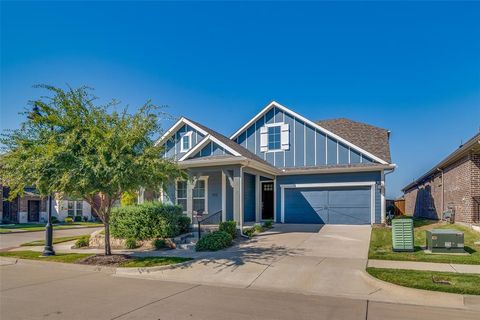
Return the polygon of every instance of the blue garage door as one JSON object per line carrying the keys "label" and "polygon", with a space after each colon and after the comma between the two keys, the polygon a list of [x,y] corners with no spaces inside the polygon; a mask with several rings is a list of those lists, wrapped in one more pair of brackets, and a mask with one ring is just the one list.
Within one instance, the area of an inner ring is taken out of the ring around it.
{"label": "blue garage door", "polygon": [[330,224],[371,224],[371,210],[370,206],[371,198],[371,189],[368,187],[349,187],[347,188],[301,188],[285,189],[284,210],[284,218],[285,223],[307,223]]}

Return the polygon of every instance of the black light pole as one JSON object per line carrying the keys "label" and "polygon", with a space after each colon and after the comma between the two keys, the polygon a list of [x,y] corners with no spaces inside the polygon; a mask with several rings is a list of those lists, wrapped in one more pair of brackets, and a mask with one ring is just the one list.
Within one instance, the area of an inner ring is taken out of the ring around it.
{"label": "black light pole", "polygon": [[[53,226],[51,222],[52,204],[52,195],[48,196],[48,211],[46,228],[45,243],[44,249],[42,253],[42,256],[50,256],[55,255],[55,253],[53,247]],[[34,116],[35,117],[41,116],[39,109],[36,105],[33,108],[32,112],[29,117],[30,119],[34,119]],[[53,130],[53,128],[50,129]]]}

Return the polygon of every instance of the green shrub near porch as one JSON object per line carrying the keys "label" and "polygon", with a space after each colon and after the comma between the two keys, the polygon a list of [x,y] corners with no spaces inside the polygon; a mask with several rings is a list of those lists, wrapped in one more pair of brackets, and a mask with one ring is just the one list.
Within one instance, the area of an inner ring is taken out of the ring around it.
{"label": "green shrub near porch", "polygon": [[132,205],[116,208],[112,212],[110,223],[110,230],[112,235],[117,238],[140,240],[144,240],[160,238],[169,238],[177,236],[186,230],[190,220],[187,221],[182,213],[182,209],[180,206],[164,204],[157,202],[147,202],[139,205]]}
{"label": "green shrub near porch", "polygon": [[204,236],[197,242],[196,247],[196,251],[215,251],[229,247],[232,243],[233,239],[231,235],[224,231],[214,231]]}
{"label": "green shrub near porch", "polygon": [[226,232],[232,236],[232,240],[233,239],[236,237],[237,231],[237,225],[235,221],[223,221],[225,222],[220,222],[219,229],[219,231],[223,231]]}

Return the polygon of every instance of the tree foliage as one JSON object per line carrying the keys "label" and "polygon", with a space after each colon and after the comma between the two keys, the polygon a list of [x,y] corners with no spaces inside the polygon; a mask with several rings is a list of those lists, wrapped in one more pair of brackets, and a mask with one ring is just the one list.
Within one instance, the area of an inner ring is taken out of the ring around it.
{"label": "tree foliage", "polygon": [[[30,102],[39,112],[24,114],[28,116],[19,129],[5,132],[0,141],[3,145],[4,152],[0,158],[0,175],[2,183],[10,187],[12,197],[22,193],[25,186],[35,186],[42,196],[57,193],[86,200],[104,223],[106,227],[106,237],[108,237],[108,227],[111,208],[124,192],[132,192],[142,187],[157,190],[168,181],[184,175],[183,171],[173,162],[162,157],[162,148],[155,145],[152,137],[157,136],[162,131],[158,121],[164,113],[157,107],[148,102],[131,115],[125,107],[118,112],[118,103],[113,101],[104,105],[96,105],[97,100],[88,87],[62,89],[50,86],[37,86],[46,90],[51,94]],[[106,254],[110,254],[110,249],[106,246]]]}

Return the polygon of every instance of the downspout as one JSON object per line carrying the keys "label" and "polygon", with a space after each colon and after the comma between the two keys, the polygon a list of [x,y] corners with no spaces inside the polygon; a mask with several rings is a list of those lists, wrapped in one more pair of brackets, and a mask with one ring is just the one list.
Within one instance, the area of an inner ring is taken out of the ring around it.
{"label": "downspout", "polygon": [[[396,167],[394,167],[390,170],[384,170],[383,179],[384,177],[383,181],[384,185],[382,186],[384,190],[383,189],[384,195],[384,200],[386,195],[385,179],[386,181],[385,176],[387,175],[394,172]],[[383,218],[384,219],[386,220],[386,203],[384,204],[385,208],[385,214]]]}
{"label": "downspout", "polygon": [[441,172],[441,182],[442,186],[441,195],[441,220],[443,220],[443,214],[445,209],[444,206],[444,170],[439,168],[436,169]]}

